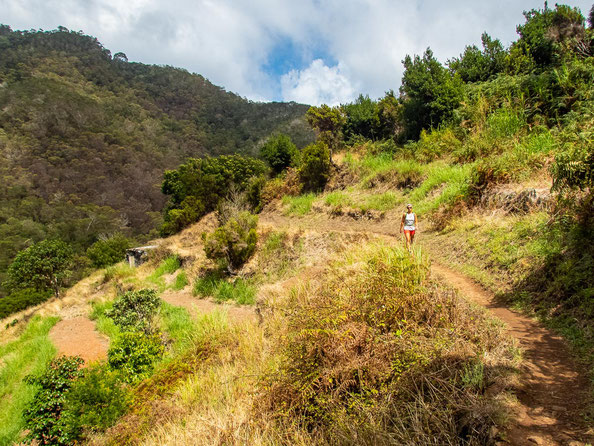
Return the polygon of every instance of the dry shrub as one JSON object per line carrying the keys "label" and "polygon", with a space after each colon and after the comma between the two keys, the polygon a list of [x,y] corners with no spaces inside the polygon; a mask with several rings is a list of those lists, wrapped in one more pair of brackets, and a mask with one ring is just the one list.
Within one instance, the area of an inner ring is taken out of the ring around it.
{"label": "dry shrub", "polygon": [[284,196],[296,196],[301,195],[302,187],[297,170],[289,168],[283,177],[277,177],[267,182],[264,186],[261,193],[261,203],[265,206],[275,200],[280,199]]}
{"label": "dry shrub", "polygon": [[259,409],[276,414],[281,429],[292,429],[296,425],[309,432],[319,443],[344,444],[491,444],[495,420],[501,408],[493,394],[484,394],[485,389],[506,374],[513,363],[513,345],[503,337],[501,329],[451,292],[440,288],[428,278],[428,266],[423,258],[414,258],[401,249],[378,246],[352,266],[338,264],[324,281],[295,291],[284,307],[286,331],[278,339],[282,360],[277,372],[263,382],[264,395],[259,402]]}

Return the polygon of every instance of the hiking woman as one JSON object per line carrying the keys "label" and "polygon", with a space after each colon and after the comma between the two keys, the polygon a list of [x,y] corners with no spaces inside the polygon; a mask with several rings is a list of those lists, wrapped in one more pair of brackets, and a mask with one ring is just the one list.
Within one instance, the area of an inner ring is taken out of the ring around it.
{"label": "hiking woman", "polygon": [[417,218],[416,214],[412,211],[412,204],[407,204],[407,211],[403,215],[401,220],[400,231],[401,234],[404,229],[404,233],[406,240],[406,246],[409,252],[414,241],[415,234],[417,223]]}

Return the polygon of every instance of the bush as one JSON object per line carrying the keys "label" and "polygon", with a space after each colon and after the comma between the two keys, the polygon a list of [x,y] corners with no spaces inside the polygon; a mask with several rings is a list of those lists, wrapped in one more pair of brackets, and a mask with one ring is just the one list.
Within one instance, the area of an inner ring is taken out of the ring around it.
{"label": "bush", "polygon": [[246,200],[249,206],[251,211],[258,214],[266,203],[262,197],[264,188],[266,187],[267,181],[265,177],[261,176],[259,177],[255,177],[251,179],[247,188],[246,193]]}
{"label": "bush", "polygon": [[252,255],[255,252],[257,240],[257,233],[256,231],[258,220],[257,216],[244,211],[239,213],[236,217],[232,218],[226,223],[215,230],[214,233],[204,236],[205,240],[204,248],[207,258],[215,261],[220,267],[230,270],[236,269],[245,263]]}
{"label": "bush", "polygon": [[302,153],[302,163],[299,172],[300,181],[302,182],[304,190],[309,191],[319,191],[324,188],[330,176],[330,170],[331,166],[330,157],[330,153],[327,145],[322,142],[307,146]]}
{"label": "bush", "polygon": [[16,288],[35,288],[41,290],[52,290],[55,296],[59,298],[59,291],[67,277],[71,274],[70,267],[71,269],[73,256],[71,247],[64,242],[59,240],[46,240],[37,243],[19,253],[10,266],[8,272],[11,285]]}
{"label": "bush", "polygon": [[201,216],[205,214],[205,206],[200,200],[193,196],[188,196],[180,203],[179,208],[171,209],[166,213],[163,224],[160,230],[161,235],[165,236],[174,234],[180,231],[184,228],[198,221]]}
{"label": "bush", "polygon": [[486,320],[479,310],[474,310],[461,299],[429,282],[427,261],[419,256],[412,256],[402,249],[376,245],[361,253],[354,253],[346,262],[335,265],[324,280],[316,280],[293,291],[280,312],[286,316],[279,320],[278,347],[283,352],[270,378],[263,381],[263,401],[283,422],[300,424],[317,439],[316,443],[333,444],[333,439],[342,438],[345,444],[490,444],[490,431],[501,407],[493,395],[484,395],[482,390],[506,374],[514,360],[513,343],[504,338],[501,329]]}
{"label": "bush", "polygon": [[279,199],[287,195],[292,196],[296,196],[300,194],[302,190],[302,186],[298,171],[296,169],[290,168],[283,177],[273,178],[264,185],[261,192],[261,202],[263,206],[271,202],[276,199]]}
{"label": "bush", "polygon": [[75,381],[67,395],[64,407],[63,417],[66,431],[70,438],[79,438],[85,433],[102,431],[112,426],[120,416],[126,412],[130,403],[129,393],[123,385],[117,372],[111,371],[103,365],[85,369],[83,377]]}
{"label": "bush", "polygon": [[52,361],[42,375],[37,377],[27,376],[25,379],[27,383],[38,387],[33,399],[24,412],[24,418],[29,432],[26,437],[27,440],[38,440],[41,444],[60,445],[67,445],[72,444],[72,439],[66,430],[62,413],[66,399],[66,395],[73,383],[82,373],[80,368],[84,361],[79,357],[68,357],[64,356]]}
{"label": "bush", "polygon": [[112,309],[106,311],[106,316],[110,317],[118,327],[124,330],[137,330],[149,334],[153,332],[153,319],[156,312],[160,305],[161,300],[158,296],[156,291],[151,289],[143,289],[138,291],[129,291],[114,301]]}
{"label": "bush", "polygon": [[27,288],[15,291],[8,296],[0,299],[0,319],[12,314],[43,302],[50,298],[52,294],[50,291],[39,291],[33,288]]}
{"label": "bush", "polygon": [[134,383],[151,375],[155,362],[161,358],[164,352],[164,348],[158,335],[154,334],[148,335],[142,332],[134,331],[121,333],[115,341],[108,351],[108,364],[114,370],[120,370],[122,373],[122,379],[129,383]]}
{"label": "bush", "polygon": [[124,259],[126,250],[131,246],[131,242],[121,234],[116,234],[110,238],[103,240],[99,240],[90,246],[87,250],[87,256],[92,262],[93,266],[100,268],[112,265]]}
{"label": "bush", "polygon": [[299,151],[288,135],[281,134],[270,138],[260,150],[260,155],[267,163],[271,168],[274,174],[277,175],[288,168],[295,165],[299,157]]}

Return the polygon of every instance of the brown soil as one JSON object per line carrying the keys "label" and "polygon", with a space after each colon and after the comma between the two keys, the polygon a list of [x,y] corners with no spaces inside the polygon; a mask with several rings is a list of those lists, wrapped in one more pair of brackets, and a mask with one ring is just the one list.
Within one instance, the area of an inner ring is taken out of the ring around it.
{"label": "brown soil", "polygon": [[230,319],[234,321],[255,321],[257,317],[253,307],[228,304],[219,304],[210,299],[194,297],[190,291],[182,290],[180,291],[167,291],[161,294],[161,298],[169,304],[186,308],[192,314],[200,313],[204,314],[208,314],[216,310],[221,310],[227,313]]}
{"label": "brown soil", "polygon": [[[432,273],[442,278],[445,282],[458,289],[463,296],[487,308],[497,317],[506,323],[509,333],[519,341],[524,353],[523,368],[521,372],[521,386],[517,393],[518,402],[517,415],[506,432],[502,444],[558,446],[578,446],[594,440],[594,435],[584,427],[582,414],[586,405],[586,397],[589,393],[589,384],[585,373],[574,361],[564,340],[532,320],[497,303],[493,294],[485,290],[470,279],[433,261]],[[277,213],[268,213],[261,216],[260,223],[278,229],[289,226],[325,232],[364,232],[370,236],[374,235],[393,242],[402,242],[398,232],[399,222],[397,214],[380,222],[364,222],[340,219],[331,219],[319,214],[312,217],[296,218],[286,217]]]}
{"label": "brown soil", "polygon": [[51,330],[49,334],[51,340],[58,350],[58,355],[79,356],[83,358],[86,364],[98,360],[106,358],[109,342],[96,331],[94,322],[83,316],[74,317],[74,318],[59,321]]}

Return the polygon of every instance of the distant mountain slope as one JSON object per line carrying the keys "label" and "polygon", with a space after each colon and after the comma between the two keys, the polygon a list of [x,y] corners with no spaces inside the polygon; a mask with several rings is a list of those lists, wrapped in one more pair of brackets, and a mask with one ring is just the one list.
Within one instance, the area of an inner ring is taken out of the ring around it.
{"label": "distant mountain slope", "polygon": [[274,132],[281,131],[289,134],[300,147],[314,139],[303,117],[308,106],[294,103],[254,103],[214,85],[203,77],[177,68],[128,63],[125,55],[118,53],[113,57],[95,38],[61,28],[54,31],[12,31],[8,26],[0,25],[0,198],[0,283],[7,266],[17,251],[35,241],[50,237],[59,237],[73,244],[80,252],[100,235],[121,231],[138,234],[151,230],[165,202],[159,187],[164,169],[175,167],[186,158],[235,152],[254,153],[259,142]]}

